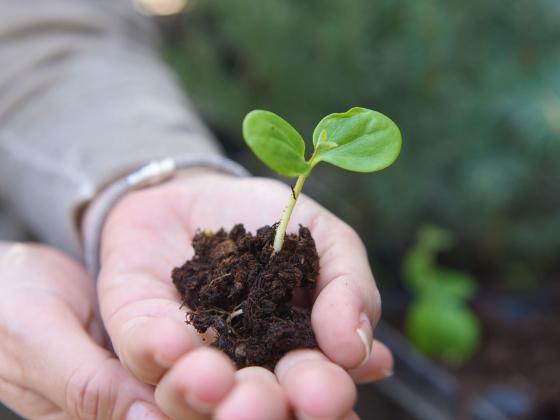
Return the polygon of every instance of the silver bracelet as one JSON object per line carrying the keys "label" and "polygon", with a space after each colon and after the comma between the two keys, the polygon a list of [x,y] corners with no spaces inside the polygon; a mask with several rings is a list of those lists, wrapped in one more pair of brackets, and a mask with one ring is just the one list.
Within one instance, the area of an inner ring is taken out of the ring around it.
{"label": "silver bracelet", "polygon": [[214,169],[218,171],[238,176],[249,176],[249,172],[240,165],[224,157],[209,155],[190,155],[174,158],[168,158],[152,161],[139,169],[116,181],[99,194],[89,211],[83,227],[83,252],[85,265],[89,273],[97,280],[100,267],[100,250],[102,230],[108,216],[113,207],[126,193],[163,182],[171,177],[179,170],[197,167]]}

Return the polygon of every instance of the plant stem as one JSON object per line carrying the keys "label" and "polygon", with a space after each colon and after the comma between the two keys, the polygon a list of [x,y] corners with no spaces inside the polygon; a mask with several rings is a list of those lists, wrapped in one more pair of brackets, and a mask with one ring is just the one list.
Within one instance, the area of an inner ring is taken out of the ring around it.
{"label": "plant stem", "polygon": [[273,248],[274,248],[273,255],[279,252],[282,248],[284,240],[287,227],[292,213],[297,200],[299,196],[304,184],[308,174],[306,175],[300,175],[298,178],[289,202],[283,211],[281,219],[276,231]]}

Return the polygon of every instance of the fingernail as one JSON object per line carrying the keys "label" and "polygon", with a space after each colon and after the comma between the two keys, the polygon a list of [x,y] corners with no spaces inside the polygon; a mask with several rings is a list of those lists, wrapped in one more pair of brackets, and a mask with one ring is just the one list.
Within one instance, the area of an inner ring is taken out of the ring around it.
{"label": "fingernail", "polygon": [[126,420],[162,420],[166,418],[158,412],[160,411],[154,406],[150,404],[143,402],[136,402],[131,405],[128,411],[126,416]]}
{"label": "fingernail", "polygon": [[356,331],[363,345],[364,349],[364,356],[358,367],[365,365],[368,361],[370,357],[371,353],[371,349],[373,340],[371,324],[368,317],[365,313],[361,313],[359,319],[359,323]]}
{"label": "fingernail", "polygon": [[393,370],[388,369],[386,370],[376,371],[370,372],[364,376],[359,377],[355,379],[356,383],[359,384],[363,384],[370,383],[376,381],[387,379],[393,376],[394,374]]}
{"label": "fingernail", "polygon": [[299,420],[325,420],[327,419],[323,418],[309,416],[301,412],[296,412],[295,415],[296,419]]}
{"label": "fingernail", "polygon": [[193,409],[199,413],[204,414],[211,414],[214,409],[216,405],[206,402],[202,401],[192,394],[188,394],[185,399],[188,405]]}
{"label": "fingernail", "polygon": [[279,380],[281,380],[285,373],[301,362],[309,360],[325,360],[325,356],[321,353],[315,350],[303,349],[299,349],[291,352],[280,360],[275,367],[275,373]]}

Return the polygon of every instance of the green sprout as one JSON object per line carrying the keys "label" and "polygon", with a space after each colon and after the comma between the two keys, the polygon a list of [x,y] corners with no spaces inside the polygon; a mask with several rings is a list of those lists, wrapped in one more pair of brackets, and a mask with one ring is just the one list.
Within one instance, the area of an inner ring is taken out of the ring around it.
{"label": "green sprout", "polygon": [[314,150],[310,158],[305,161],[305,143],[301,135],[286,121],[272,112],[261,110],[254,110],[247,115],[243,122],[243,135],[247,144],[259,159],[272,169],[281,175],[289,177],[298,177],[289,202],[283,212],[276,231],[273,248],[275,254],[281,250],[289,220],[304,184],[315,165],[322,161],[327,162],[344,169],[357,172],[373,172],[381,170],[392,164],[400,153],[402,139],[399,128],[393,121],[381,113],[364,108],[354,107],[346,112],[330,114],[322,119],[315,128],[312,139]]}
{"label": "green sprout", "polygon": [[453,239],[450,233],[438,227],[428,225],[420,228],[416,245],[411,250],[404,259],[404,275],[408,288],[414,293],[414,299],[407,313],[405,327],[408,338],[421,351],[433,357],[441,358],[452,364],[460,364],[471,356],[480,344],[480,327],[478,319],[466,304],[476,291],[476,283],[469,275],[440,266],[437,261],[437,253],[453,247]]}

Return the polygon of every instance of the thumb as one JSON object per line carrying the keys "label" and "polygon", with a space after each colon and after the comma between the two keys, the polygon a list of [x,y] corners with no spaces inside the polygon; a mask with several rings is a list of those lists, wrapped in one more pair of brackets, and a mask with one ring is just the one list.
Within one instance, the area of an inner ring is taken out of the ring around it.
{"label": "thumb", "polygon": [[[0,339],[0,356],[7,357],[9,362],[0,368],[0,374],[12,384],[14,389],[24,389],[41,399],[42,407],[46,401],[73,419],[155,419],[166,418],[155,406],[152,388],[138,382],[129,375],[116,358],[94,342],[86,330],[97,322],[93,311],[94,297],[91,281],[81,266],[59,253],[43,247],[24,245],[14,245],[0,248],[0,286],[2,325],[10,332]],[[39,413],[29,413],[31,408],[18,401],[16,394],[0,396],[7,404],[26,416],[37,417]]]}

